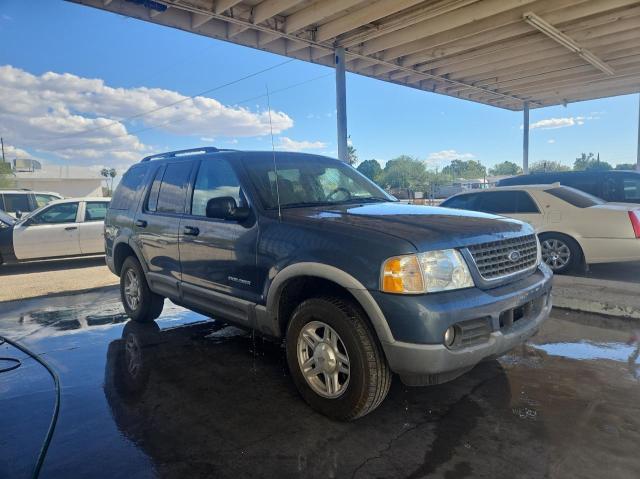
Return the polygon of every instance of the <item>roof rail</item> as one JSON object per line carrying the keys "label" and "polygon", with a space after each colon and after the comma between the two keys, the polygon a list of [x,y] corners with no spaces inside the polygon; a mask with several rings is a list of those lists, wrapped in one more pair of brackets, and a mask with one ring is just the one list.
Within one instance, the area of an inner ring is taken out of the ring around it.
{"label": "roof rail", "polygon": [[142,159],[141,162],[171,158],[174,158],[185,155],[190,155],[200,153],[212,153],[220,151],[218,148],[212,147],[200,147],[189,149],[179,150],[153,155],[148,156]]}

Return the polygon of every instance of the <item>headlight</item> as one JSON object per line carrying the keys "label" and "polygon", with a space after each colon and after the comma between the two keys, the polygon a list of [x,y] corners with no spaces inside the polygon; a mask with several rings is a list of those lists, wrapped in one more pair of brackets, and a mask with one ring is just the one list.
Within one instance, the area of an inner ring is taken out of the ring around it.
{"label": "headlight", "polygon": [[453,249],[448,249],[389,258],[383,265],[381,283],[382,292],[405,294],[412,294],[427,293],[473,287],[474,283],[466,263],[459,252]]}

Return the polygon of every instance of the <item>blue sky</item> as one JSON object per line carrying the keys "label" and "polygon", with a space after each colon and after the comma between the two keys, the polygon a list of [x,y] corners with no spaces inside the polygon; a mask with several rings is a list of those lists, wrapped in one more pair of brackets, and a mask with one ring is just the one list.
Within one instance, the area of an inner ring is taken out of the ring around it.
{"label": "blue sky", "polygon": [[[287,60],[279,56],[56,0],[0,0],[0,95],[4,87],[4,99],[0,97],[0,131],[11,153],[26,154],[53,163],[64,161],[79,165],[123,166],[150,152],[212,144],[241,149],[268,149],[272,143],[265,127],[266,97],[236,105],[241,101],[265,94],[266,84],[272,92],[306,80],[316,80],[271,97],[271,109],[279,113],[275,138],[276,146],[336,156],[335,101],[332,69],[296,60],[250,79],[205,95],[218,101],[219,117],[201,117],[198,112],[212,109],[206,104],[190,112],[174,112],[165,118],[121,120],[145,109],[147,89],[156,89],[147,104],[156,106],[169,99],[200,92]],[[429,166],[444,166],[453,157],[474,158],[489,166],[504,160],[521,162],[522,114],[420,91],[355,75],[347,74],[348,130],[361,160],[374,158],[384,161],[405,153],[429,161]],[[635,161],[638,108],[638,96],[626,96],[531,111],[531,124],[538,126],[531,131],[530,161],[553,160],[570,165],[580,152],[600,152],[601,159],[615,163]],[[100,121],[118,122],[109,128],[78,136],[72,132],[101,125]],[[118,139],[119,148],[112,147],[111,138]],[[48,72],[59,74],[53,78],[42,76]],[[10,111],[1,112],[8,99]],[[113,108],[114,98],[123,105]]]}

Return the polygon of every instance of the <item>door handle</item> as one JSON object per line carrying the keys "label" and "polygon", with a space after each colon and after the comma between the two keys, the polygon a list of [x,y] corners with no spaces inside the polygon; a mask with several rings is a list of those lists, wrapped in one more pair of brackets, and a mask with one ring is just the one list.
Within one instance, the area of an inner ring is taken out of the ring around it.
{"label": "door handle", "polygon": [[199,228],[191,226],[185,226],[183,231],[185,235],[194,236],[198,236],[200,232],[199,229]]}
{"label": "door handle", "polygon": [[136,220],[135,222],[135,226],[143,228],[146,228],[147,224],[147,221],[143,220]]}
{"label": "door handle", "polygon": [[76,230],[79,228],[76,226],[68,226],[70,227],[65,227],[65,230],[68,231]]}

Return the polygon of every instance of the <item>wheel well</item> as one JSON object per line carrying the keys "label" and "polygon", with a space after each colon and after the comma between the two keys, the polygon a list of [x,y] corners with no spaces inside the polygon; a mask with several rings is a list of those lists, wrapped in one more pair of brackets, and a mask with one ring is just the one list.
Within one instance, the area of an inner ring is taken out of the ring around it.
{"label": "wheel well", "polygon": [[[360,307],[359,303],[353,295],[344,287],[332,281],[322,278],[310,276],[298,276],[287,280],[283,286],[278,301],[278,321],[280,330],[285,337],[287,326],[293,312],[297,306],[307,299],[314,297],[329,295],[349,300]],[[368,319],[367,315],[363,312],[364,317]]]}
{"label": "wheel well", "polygon": [[114,253],[114,264],[115,274],[119,275],[123,264],[127,257],[132,256],[137,257],[134,251],[127,243],[121,243],[116,246]]}
{"label": "wheel well", "polygon": [[585,263],[586,259],[581,245],[579,241],[573,237],[567,234],[555,231],[544,231],[538,235],[541,241],[542,241],[544,237],[552,235],[564,237],[569,239],[573,241],[577,246],[579,250],[581,263]]}

